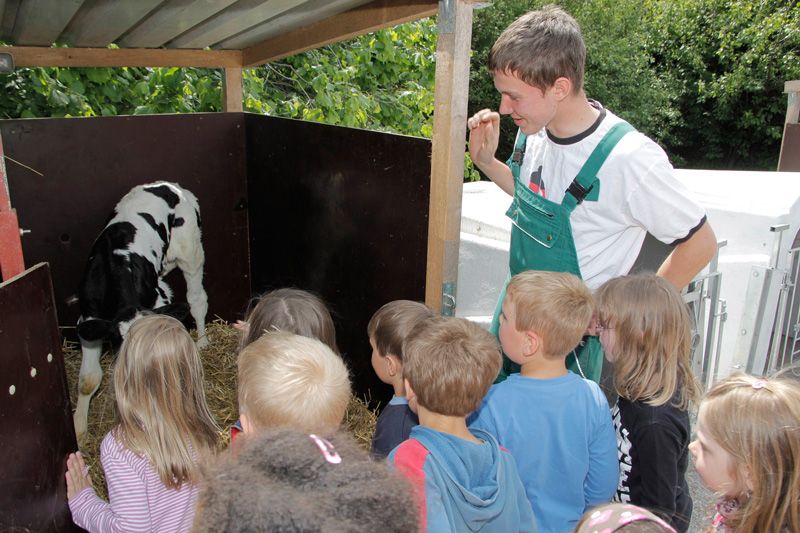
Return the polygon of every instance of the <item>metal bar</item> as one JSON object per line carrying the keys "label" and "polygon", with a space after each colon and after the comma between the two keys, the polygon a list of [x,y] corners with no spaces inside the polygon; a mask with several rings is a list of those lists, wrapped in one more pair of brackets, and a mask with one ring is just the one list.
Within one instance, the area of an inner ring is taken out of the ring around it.
{"label": "metal bar", "polygon": [[721,287],[721,276],[719,273],[719,257],[720,249],[727,246],[727,240],[722,240],[717,242],[717,250],[710,263],[709,272],[715,274],[713,277],[709,276],[709,285],[708,296],[710,303],[710,314],[708,328],[708,332],[705,343],[703,363],[701,375],[704,382],[707,380],[711,366],[713,350],[713,346],[717,333],[717,320],[720,315],[716,313]]}

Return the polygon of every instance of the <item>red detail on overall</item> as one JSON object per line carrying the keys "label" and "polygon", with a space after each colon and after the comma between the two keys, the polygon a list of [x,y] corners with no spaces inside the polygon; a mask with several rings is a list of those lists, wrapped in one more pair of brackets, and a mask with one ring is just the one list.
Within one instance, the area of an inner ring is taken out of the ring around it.
{"label": "red detail on overall", "polygon": [[423,469],[425,461],[429,452],[420,442],[414,439],[409,439],[400,444],[394,456],[394,463],[397,469],[411,482],[414,494],[420,510],[420,522],[419,527],[420,531],[427,531],[427,510],[425,488],[425,473]]}
{"label": "red detail on overall", "polygon": [[541,196],[546,197],[546,192],[544,187],[540,187],[539,185],[532,182],[529,183],[529,188],[535,193],[541,195]]}
{"label": "red detail on overall", "polygon": [[9,279],[24,271],[24,265],[18,220],[16,213],[11,207],[1,137],[0,139],[0,272],[4,281]]}

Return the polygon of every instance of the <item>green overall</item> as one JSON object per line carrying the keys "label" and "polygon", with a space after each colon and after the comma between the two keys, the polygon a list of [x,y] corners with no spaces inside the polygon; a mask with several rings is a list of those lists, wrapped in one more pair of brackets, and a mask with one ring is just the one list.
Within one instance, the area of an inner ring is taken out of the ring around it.
{"label": "green overall", "polygon": [[[591,193],[594,198],[599,192],[600,185],[597,174],[609,154],[620,139],[634,128],[624,121],[612,127],[600,141],[566,191],[561,204],[557,204],[536,193],[520,180],[520,168],[526,145],[526,134],[518,133],[513,155],[507,162],[514,176],[515,188],[514,199],[506,214],[512,221],[509,264],[509,279],[516,274],[528,270],[568,272],[581,277],[579,265],[570,222],[570,213]],[[573,350],[572,357],[568,357],[567,368],[598,383],[602,371],[603,355],[598,337],[586,335],[580,345]],[[519,372],[520,367],[504,355],[502,368],[496,382],[504,380],[509,374]],[[500,314],[505,293],[505,284],[499,298],[490,328],[491,332],[498,336]]]}

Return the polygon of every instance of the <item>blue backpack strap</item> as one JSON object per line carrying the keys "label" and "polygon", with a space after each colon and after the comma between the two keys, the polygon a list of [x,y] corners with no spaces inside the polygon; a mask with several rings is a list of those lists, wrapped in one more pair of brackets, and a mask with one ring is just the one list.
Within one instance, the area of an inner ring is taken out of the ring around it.
{"label": "blue backpack strap", "polygon": [[510,168],[515,181],[518,181],[520,177],[521,167],[526,148],[527,135],[523,133],[518,129],[513,153],[506,163]]}
{"label": "blue backpack strap", "polygon": [[621,138],[628,133],[636,130],[628,123],[623,121],[613,125],[600,141],[588,158],[572,182],[567,189],[561,205],[571,211],[583,201],[597,181],[597,174],[611,152]]}

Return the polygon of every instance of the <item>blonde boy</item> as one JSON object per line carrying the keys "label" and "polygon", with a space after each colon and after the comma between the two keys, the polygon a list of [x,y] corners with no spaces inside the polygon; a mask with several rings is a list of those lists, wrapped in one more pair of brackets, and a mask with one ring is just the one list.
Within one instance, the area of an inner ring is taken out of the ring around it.
{"label": "blonde boy", "polygon": [[343,419],[351,394],[348,371],[342,359],[320,341],[286,332],[269,332],[247,346],[241,351],[238,358],[239,402],[240,419],[245,433],[256,432],[269,428],[290,427],[306,432],[327,434],[335,431]]}
{"label": "blonde boy", "polygon": [[406,392],[410,398],[416,397],[420,424],[411,430],[410,438],[393,450],[388,457],[389,462],[409,479],[415,487],[420,505],[420,531],[482,531],[487,532],[536,531],[535,521],[513,459],[510,454],[500,448],[495,438],[485,431],[467,428],[465,419],[479,404],[498,372],[500,365],[500,352],[493,336],[478,326],[460,318],[435,317],[421,322],[415,327],[404,345],[404,372]]}
{"label": "blonde boy", "polygon": [[558,532],[571,531],[587,508],[609,501],[615,492],[619,473],[615,436],[608,404],[598,385],[566,370],[565,358],[580,341],[592,318],[594,305],[591,293],[584,283],[573,274],[537,271],[527,271],[513,277],[508,286],[501,313],[499,336],[504,351],[510,359],[521,366],[521,372],[492,387],[471,423],[470,429],[482,429],[492,434],[516,459],[524,486],[542,532]]}
{"label": "blonde boy", "polygon": [[408,438],[412,427],[418,424],[418,417],[409,407],[403,380],[403,343],[412,329],[419,322],[436,315],[423,303],[406,300],[396,300],[383,305],[372,317],[367,328],[372,352],[371,361],[374,371],[381,381],[393,387],[393,397],[381,413],[377,421],[371,449],[374,456],[386,457],[391,450]]}

